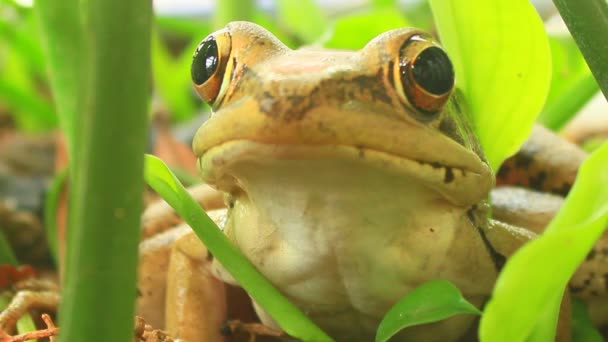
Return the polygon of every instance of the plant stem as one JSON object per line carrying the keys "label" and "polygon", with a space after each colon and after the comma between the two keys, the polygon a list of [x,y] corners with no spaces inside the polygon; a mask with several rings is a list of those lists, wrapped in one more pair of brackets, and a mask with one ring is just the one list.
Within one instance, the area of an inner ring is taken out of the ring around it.
{"label": "plant stem", "polygon": [[586,60],[606,99],[608,99],[608,44],[606,44],[606,37],[608,37],[608,2],[605,0],[554,0],[554,3],[558,9],[569,30]]}
{"label": "plant stem", "polygon": [[40,32],[46,59],[49,66],[49,77],[60,126],[67,139],[69,161],[71,169],[74,163],[76,142],[74,137],[76,124],[74,122],[77,118],[79,98],[73,95],[78,94],[80,74],[80,65],[82,53],[82,35],[80,22],[78,0],[64,0],[58,1],[36,0],[35,9],[40,26]]}
{"label": "plant stem", "polygon": [[142,206],[143,177],[143,154],[145,147],[147,109],[150,84],[150,46],[151,0],[84,0],[76,3],[82,16],[82,48],[79,52],[82,67],[82,78],[76,95],[83,99],[75,138],[79,142],[75,160],[70,197],[70,214],[65,282],[60,310],[61,341],[131,341],[133,334],[133,324],[139,220]]}

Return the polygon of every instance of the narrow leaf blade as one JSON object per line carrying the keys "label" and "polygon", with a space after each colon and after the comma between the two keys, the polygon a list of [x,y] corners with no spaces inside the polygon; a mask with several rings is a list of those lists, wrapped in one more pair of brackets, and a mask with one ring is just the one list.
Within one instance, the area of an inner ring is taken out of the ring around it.
{"label": "narrow leaf blade", "polygon": [[148,184],[163,197],[192,228],[211,253],[219,260],[226,269],[239,283],[273,318],[287,333],[304,341],[334,341],[313,323],[296,307],[291,303],[244,257],[205,213],[161,160],[154,156],[146,155],[145,178]]}

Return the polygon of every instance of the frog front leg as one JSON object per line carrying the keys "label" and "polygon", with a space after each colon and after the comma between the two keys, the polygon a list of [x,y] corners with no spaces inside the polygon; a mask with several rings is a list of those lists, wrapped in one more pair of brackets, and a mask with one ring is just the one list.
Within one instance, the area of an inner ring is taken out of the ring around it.
{"label": "frog front leg", "polygon": [[168,269],[165,313],[166,317],[166,328],[169,333],[176,338],[180,338],[186,341],[224,341],[225,337],[221,333],[221,328],[227,319],[226,289],[224,283],[213,275],[210,268],[213,257],[207,249],[193,232],[189,232],[181,236],[173,245]]}

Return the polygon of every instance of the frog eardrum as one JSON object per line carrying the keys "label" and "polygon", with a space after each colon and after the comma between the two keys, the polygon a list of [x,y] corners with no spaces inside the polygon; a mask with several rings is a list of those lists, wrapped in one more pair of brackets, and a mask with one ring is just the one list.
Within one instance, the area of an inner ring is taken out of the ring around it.
{"label": "frog eardrum", "polygon": [[215,102],[220,92],[231,50],[231,38],[227,30],[222,30],[205,38],[198,46],[194,53],[191,68],[191,76],[197,92],[204,101],[211,105]]}
{"label": "frog eardrum", "polygon": [[442,48],[435,44],[431,37],[421,34],[417,34],[410,37],[402,46],[400,52],[399,69],[401,84],[409,102],[420,111],[434,118],[434,114],[441,110],[448,100],[454,86],[454,72],[452,64],[449,58]]}

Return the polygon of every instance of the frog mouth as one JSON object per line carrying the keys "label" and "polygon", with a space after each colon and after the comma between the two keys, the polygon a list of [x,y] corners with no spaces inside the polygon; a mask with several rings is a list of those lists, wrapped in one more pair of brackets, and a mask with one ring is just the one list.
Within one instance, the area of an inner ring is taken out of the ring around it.
{"label": "frog mouth", "polygon": [[[244,165],[253,164],[263,167],[270,162],[318,161],[344,161],[354,166],[359,165],[395,176],[406,177],[425,185],[439,194],[453,204],[461,206],[469,206],[485,198],[493,185],[493,178],[489,169],[472,170],[452,165],[444,165],[438,162],[431,162],[409,158],[362,146],[336,145],[332,144],[308,145],[262,143],[244,139],[228,141],[210,148],[200,155],[197,161],[200,173],[204,181],[224,191],[230,192],[237,191],[242,185],[238,176],[238,169]],[[324,172],[311,169],[310,172]],[[346,167],[343,172],[350,172]]]}

